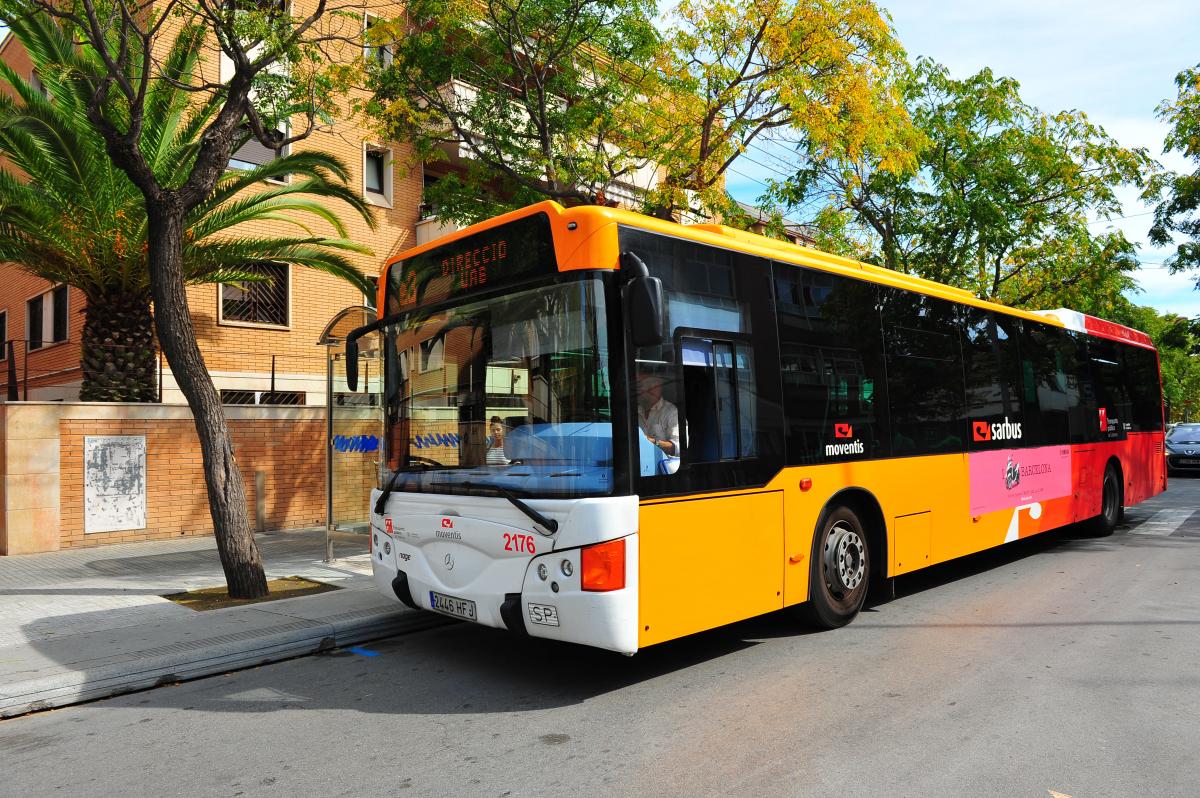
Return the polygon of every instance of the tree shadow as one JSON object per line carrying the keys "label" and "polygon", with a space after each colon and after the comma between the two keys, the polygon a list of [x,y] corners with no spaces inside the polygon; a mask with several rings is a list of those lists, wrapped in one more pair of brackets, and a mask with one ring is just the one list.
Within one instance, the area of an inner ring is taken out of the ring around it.
{"label": "tree shadow", "polygon": [[[211,712],[257,713],[299,708],[345,710],[398,715],[513,713],[574,705],[657,678],[726,659],[735,667],[737,654],[771,639],[812,635],[787,609],[647,648],[632,658],[582,646],[524,637],[476,625],[456,623],[247,672],[227,682],[210,682],[194,689],[144,693],[137,704]],[[1083,554],[1128,548],[1192,545],[1193,539],[1133,534],[1136,523],[1152,517],[1154,508],[1143,508],[1111,538],[1092,538],[1078,525],[1049,532],[932,567],[894,580],[897,598],[909,597],[1028,559],[1049,554]],[[929,626],[938,624],[887,624],[887,599],[873,596],[864,615],[843,634],[886,627]],[[206,635],[205,641],[182,637],[181,644],[227,640],[239,635],[236,616],[228,614],[224,626],[198,628],[192,635]],[[52,660],[65,650],[47,641],[41,652]],[[824,649],[832,645],[817,635],[810,644]],[[1180,620],[1170,623],[1197,625],[1200,621]],[[112,571],[123,574],[128,565],[117,565]],[[78,669],[87,672],[91,664],[80,661]],[[185,567],[187,558],[167,561]],[[114,707],[132,700],[117,698]]]}

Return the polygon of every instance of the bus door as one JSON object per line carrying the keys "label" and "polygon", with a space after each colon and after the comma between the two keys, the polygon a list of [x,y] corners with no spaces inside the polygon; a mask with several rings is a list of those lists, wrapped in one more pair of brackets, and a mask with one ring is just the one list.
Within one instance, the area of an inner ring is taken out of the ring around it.
{"label": "bus door", "polygon": [[765,488],[783,465],[783,443],[778,360],[769,264],[763,259],[641,231],[627,231],[621,249],[635,252],[663,283],[666,311],[663,345],[636,349],[631,365],[634,408],[639,424],[635,432],[635,490],[641,500],[639,524],[639,646],[643,646],[772,611],[783,606],[783,494]]}

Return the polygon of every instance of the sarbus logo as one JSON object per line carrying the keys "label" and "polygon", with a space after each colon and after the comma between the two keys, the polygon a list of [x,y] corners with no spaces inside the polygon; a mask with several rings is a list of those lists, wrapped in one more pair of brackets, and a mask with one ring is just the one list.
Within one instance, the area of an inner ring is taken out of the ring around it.
{"label": "sarbus logo", "polygon": [[835,438],[852,438],[853,436],[852,424],[838,423],[834,427],[834,434]]}
{"label": "sarbus logo", "polygon": [[985,421],[972,421],[972,434],[974,442],[1004,441],[1009,440],[1020,440],[1022,436],[1021,422],[1011,422],[1006,416],[1003,422],[990,424]]}

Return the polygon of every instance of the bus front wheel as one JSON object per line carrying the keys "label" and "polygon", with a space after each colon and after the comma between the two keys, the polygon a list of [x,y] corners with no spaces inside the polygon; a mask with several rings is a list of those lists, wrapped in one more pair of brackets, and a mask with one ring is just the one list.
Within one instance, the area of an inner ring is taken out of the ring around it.
{"label": "bus front wheel", "polygon": [[815,537],[810,566],[810,597],[808,602],[799,608],[802,618],[814,626],[829,629],[844,626],[857,615],[864,603],[870,580],[871,567],[868,537],[859,516],[849,507],[840,506],[825,512]]}

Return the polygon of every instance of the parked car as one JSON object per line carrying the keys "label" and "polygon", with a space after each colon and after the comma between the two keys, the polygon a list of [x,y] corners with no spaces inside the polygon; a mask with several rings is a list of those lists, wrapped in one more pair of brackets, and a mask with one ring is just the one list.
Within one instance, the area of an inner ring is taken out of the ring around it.
{"label": "parked car", "polygon": [[1182,423],[1174,425],[1167,433],[1165,440],[1165,451],[1168,473],[1172,474],[1184,472],[1191,472],[1200,473],[1200,423]]}

